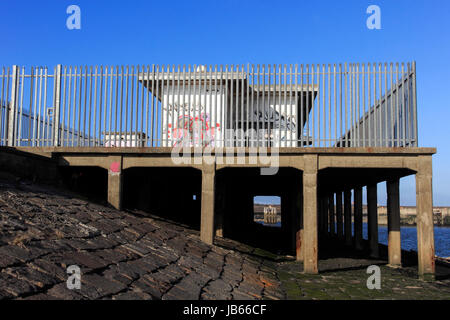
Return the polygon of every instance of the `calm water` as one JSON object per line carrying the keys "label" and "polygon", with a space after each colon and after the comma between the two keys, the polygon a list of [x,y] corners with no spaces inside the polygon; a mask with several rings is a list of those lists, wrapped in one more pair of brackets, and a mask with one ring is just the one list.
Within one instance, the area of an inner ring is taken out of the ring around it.
{"label": "calm water", "polygon": [[[434,227],[435,247],[435,252],[437,256],[444,257],[450,257],[450,227]],[[405,250],[412,250],[417,251],[417,230],[415,226],[407,227],[401,227],[401,248]],[[388,231],[387,226],[379,226],[379,242],[386,245],[388,244]],[[366,240],[368,238],[367,223],[364,223],[363,228],[363,236]]]}
{"label": "calm water", "polygon": [[[442,257],[450,257],[450,227],[434,227],[435,247],[435,255]],[[417,230],[415,226],[408,227],[401,227],[401,248],[404,250],[410,250],[417,251]],[[379,242],[386,245],[388,244],[388,230],[387,226],[379,226]],[[368,239],[368,228],[367,223],[363,223],[363,235],[364,239]],[[282,225],[279,223],[275,226],[279,227]]]}

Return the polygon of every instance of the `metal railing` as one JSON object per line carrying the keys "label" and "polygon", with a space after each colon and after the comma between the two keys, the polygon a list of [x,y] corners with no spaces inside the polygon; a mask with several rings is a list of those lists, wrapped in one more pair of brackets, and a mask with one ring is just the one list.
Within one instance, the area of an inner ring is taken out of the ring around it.
{"label": "metal railing", "polygon": [[346,147],[401,147],[418,146],[417,132],[416,73],[414,63],[298,65],[154,66],[105,66],[85,67],[57,65],[51,75],[46,67],[32,67],[28,73],[25,67],[2,67],[0,78],[0,145],[19,146],[92,146],[167,147],[183,145],[202,146]]}

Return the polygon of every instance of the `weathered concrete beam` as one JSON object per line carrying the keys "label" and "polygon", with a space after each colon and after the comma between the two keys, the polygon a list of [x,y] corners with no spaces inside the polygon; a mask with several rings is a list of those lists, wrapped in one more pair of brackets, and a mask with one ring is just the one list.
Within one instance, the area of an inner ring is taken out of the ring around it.
{"label": "weathered concrete beam", "polygon": [[389,265],[393,267],[397,267],[401,266],[401,247],[400,224],[400,210],[399,187],[399,178],[394,178],[394,179],[387,181],[387,204],[388,226],[388,261]]}
{"label": "weathered concrete beam", "polygon": [[214,213],[215,204],[214,206],[215,188],[215,170],[216,172],[215,164],[205,164],[202,169],[202,185],[201,208],[200,239],[204,242],[208,244],[213,244],[214,234]]}
{"label": "weathered concrete beam", "polygon": [[435,253],[434,240],[433,217],[432,206],[433,208],[432,185],[432,156],[418,156],[418,171],[416,175],[416,183],[417,227],[418,255],[418,273],[420,277],[426,280],[433,280],[435,272]]}
{"label": "weathered concrete beam", "polygon": [[112,205],[115,209],[122,210],[122,187],[123,183],[122,164],[122,156],[111,156],[107,158],[109,163],[108,174],[108,203]]}
{"label": "weathered concrete beam", "polygon": [[370,256],[374,258],[379,258],[378,229],[378,224],[377,201],[377,184],[371,184],[367,186],[367,192],[368,214],[368,236],[370,252]]}
{"label": "weathered concrete beam", "polygon": [[363,248],[363,232],[362,209],[363,206],[362,201],[362,187],[359,186],[354,189],[354,236],[355,246],[356,250],[362,250]]}
{"label": "weathered concrete beam", "polygon": [[310,274],[318,274],[318,231],[317,226],[318,216],[317,190],[318,180],[318,159],[317,155],[306,155],[304,158],[305,164],[305,168],[303,172],[303,201],[304,225],[303,238],[304,248],[303,252],[304,256],[304,272]]}

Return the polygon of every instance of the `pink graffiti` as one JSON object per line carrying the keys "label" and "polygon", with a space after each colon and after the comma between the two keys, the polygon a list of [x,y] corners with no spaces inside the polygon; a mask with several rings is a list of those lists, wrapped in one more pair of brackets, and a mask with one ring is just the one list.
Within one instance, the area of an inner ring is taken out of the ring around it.
{"label": "pink graffiti", "polygon": [[168,137],[173,141],[173,146],[177,146],[181,144],[185,145],[188,144],[191,146],[214,146],[215,135],[220,129],[220,124],[216,123],[215,127],[211,126],[209,119],[209,114],[203,113],[198,116],[192,117],[194,116],[185,115],[179,116],[174,128],[171,128],[171,124],[168,126],[173,130],[168,130]]}

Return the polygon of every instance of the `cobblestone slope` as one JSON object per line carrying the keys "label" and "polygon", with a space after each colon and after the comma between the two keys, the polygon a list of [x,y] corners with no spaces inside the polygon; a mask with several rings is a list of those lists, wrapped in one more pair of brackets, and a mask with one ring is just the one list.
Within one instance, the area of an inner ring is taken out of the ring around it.
{"label": "cobblestone slope", "polygon": [[[0,299],[195,299],[284,299],[273,262],[244,253],[249,249],[234,242],[224,240],[227,248],[207,245],[199,241],[197,232],[170,223],[109,208],[80,199],[74,195],[54,188],[0,180]],[[68,276],[66,268],[74,264],[81,268],[81,290],[68,290],[66,284]]]}

